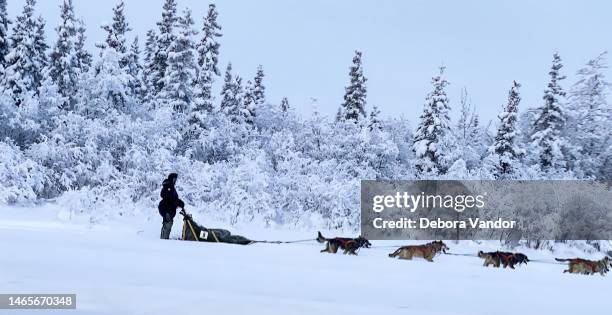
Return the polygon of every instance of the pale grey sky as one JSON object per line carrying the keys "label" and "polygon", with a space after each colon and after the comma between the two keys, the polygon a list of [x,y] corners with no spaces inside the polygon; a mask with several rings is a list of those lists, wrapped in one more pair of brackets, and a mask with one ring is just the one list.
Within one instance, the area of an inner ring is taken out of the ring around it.
{"label": "pale grey sky", "polygon": [[[526,0],[469,1],[385,0],[370,1],[360,0],[234,0],[216,2],[224,35],[221,41],[221,59],[222,69],[231,60],[236,71],[244,77],[252,77],[258,64],[263,64],[266,75],[267,96],[270,102],[279,102],[284,95],[289,98],[292,107],[305,114],[310,113],[310,97],[316,97],[322,112],[333,115],[341,102],[354,49],[362,50],[365,73],[368,78],[368,106],[378,105],[384,115],[403,115],[414,122],[420,114],[426,93],[430,90],[430,79],[442,62],[446,66],[452,105],[457,106],[461,89],[466,86],[480,115],[487,120],[496,116],[505,101],[512,79],[522,83],[523,107],[540,104],[553,52],[558,49],[565,63],[564,73],[569,75],[563,86],[569,88],[576,70],[588,60],[603,51],[612,49],[612,1]],[[89,46],[95,52],[94,43],[103,39],[100,23],[111,19],[111,9],[119,0],[75,0],[76,14],[84,19],[87,25]],[[163,0],[126,0],[126,11],[133,35],[139,34],[141,46],[144,42],[144,33],[160,19]],[[47,19],[48,38],[53,41],[56,36],[53,28],[58,24],[60,0],[39,0],[37,11]],[[199,29],[209,2],[198,0],[178,0],[180,8],[191,7]],[[25,0],[9,0],[9,13],[12,18],[20,11]]]}

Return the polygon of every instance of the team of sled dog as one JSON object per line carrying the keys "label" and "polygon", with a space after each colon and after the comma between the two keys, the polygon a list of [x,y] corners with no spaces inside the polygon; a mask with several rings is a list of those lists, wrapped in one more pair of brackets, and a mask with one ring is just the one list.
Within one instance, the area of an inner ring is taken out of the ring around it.
{"label": "team of sled dog", "polygon": [[[389,257],[410,260],[414,257],[419,257],[431,262],[436,255],[442,252],[446,254],[449,248],[443,241],[435,241],[420,245],[415,245],[403,246],[388,255]],[[357,251],[361,248],[368,248],[373,245],[365,238],[361,236],[354,238],[334,237],[336,238],[326,238],[318,231],[317,241],[321,243],[325,243],[326,247],[320,252],[337,253],[340,248],[344,254],[357,255]],[[609,271],[609,267],[612,267],[612,260],[607,256],[602,259],[595,261],[578,258],[563,259],[555,258],[556,261],[563,262],[568,262],[569,268],[563,272],[590,275],[598,273],[603,276]],[[487,267],[491,265],[497,268],[501,266],[515,269],[515,266],[523,264],[527,265],[530,260],[527,256],[521,253],[504,252],[500,251],[490,252],[479,251],[477,256],[485,260],[483,266]]]}

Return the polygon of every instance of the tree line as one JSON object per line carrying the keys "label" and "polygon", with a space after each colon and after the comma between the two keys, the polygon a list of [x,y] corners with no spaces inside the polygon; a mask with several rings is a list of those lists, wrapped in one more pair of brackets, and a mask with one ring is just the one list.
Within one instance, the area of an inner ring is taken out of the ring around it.
{"label": "tree line", "polygon": [[[155,206],[160,180],[170,171],[179,172],[186,201],[201,212],[232,223],[260,220],[265,224],[299,224],[358,229],[360,179],[610,179],[612,172],[612,111],[606,97],[610,86],[605,77],[606,53],[596,56],[577,71],[578,79],[566,91],[563,65],[559,53],[553,53],[548,82],[539,106],[530,109],[521,105],[520,84],[515,81],[508,87],[508,98],[495,122],[483,126],[465,90],[459,102],[459,121],[450,120],[451,104],[444,66],[434,75],[421,112],[414,127],[404,118],[383,118],[378,107],[367,105],[367,81],[362,52],[356,51],[349,69],[344,97],[334,118],[321,114],[314,98],[310,117],[297,116],[287,98],[273,103],[266,98],[264,67],[260,65],[246,82],[228,62],[223,73],[219,60],[222,32],[216,6],[211,4],[198,22],[189,8],[179,12],[176,0],[165,0],[157,27],[146,32],[143,49],[126,18],[123,0],[112,9],[112,22],[101,26],[106,36],[93,53],[86,48],[86,25],[76,14],[72,0],[62,0],[56,43],[48,44],[44,31],[46,21],[35,12],[36,0],[27,0],[20,14],[13,21],[7,15],[6,0],[0,0],[0,150],[2,154],[0,203],[24,203],[55,198],[71,203],[73,210],[101,217],[138,213]],[[222,80],[221,91],[214,91],[213,83]]]}

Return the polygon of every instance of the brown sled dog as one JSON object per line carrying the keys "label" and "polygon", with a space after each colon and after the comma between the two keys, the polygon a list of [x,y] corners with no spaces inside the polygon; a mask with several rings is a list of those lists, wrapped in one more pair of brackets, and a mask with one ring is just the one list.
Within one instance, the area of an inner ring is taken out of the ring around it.
{"label": "brown sled dog", "polygon": [[602,259],[597,261],[593,261],[579,258],[563,259],[555,258],[555,260],[562,262],[568,262],[569,268],[563,271],[565,273],[567,272],[580,274],[591,275],[595,273],[600,273],[602,276],[609,271],[608,265],[610,264],[610,260],[607,256]]}
{"label": "brown sled dog", "polygon": [[422,245],[416,245],[404,246],[399,248],[394,252],[388,255],[392,258],[397,257],[400,259],[405,259],[410,260],[414,257],[421,257],[425,259],[430,262],[433,262],[433,258],[440,252],[445,252],[449,249],[446,244],[441,241],[435,241]]}
{"label": "brown sled dog", "polygon": [[478,251],[478,257],[485,259],[484,260],[483,266],[487,267],[492,264],[495,268],[499,268],[501,263],[501,261],[500,256],[496,253],[498,252],[488,252],[486,253],[482,251]]}
{"label": "brown sled dog", "polygon": [[324,237],[319,231],[318,233],[317,240],[319,243],[323,243],[327,242],[325,249],[320,252],[337,253],[338,249],[342,249],[344,254],[357,255],[357,250],[363,247],[368,248],[372,245],[368,240],[361,236],[354,238],[344,238],[338,237],[329,239]]}

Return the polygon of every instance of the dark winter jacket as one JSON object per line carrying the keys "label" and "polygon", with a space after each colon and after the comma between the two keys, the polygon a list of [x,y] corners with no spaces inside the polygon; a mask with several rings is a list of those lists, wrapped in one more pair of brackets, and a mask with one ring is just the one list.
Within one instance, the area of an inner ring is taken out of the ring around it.
{"label": "dark winter jacket", "polygon": [[158,209],[161,216],[165,218],[166,214],[170,214],[171,217],[174,218],[176,214],[176,209],[180,207],[180,208],[184,208],[184,202],[179,198],[175,188],[176,174],[170,174],[168,178],[163,181],[162,186],[163,186],[160,195],[162,199],[159,204]]}

